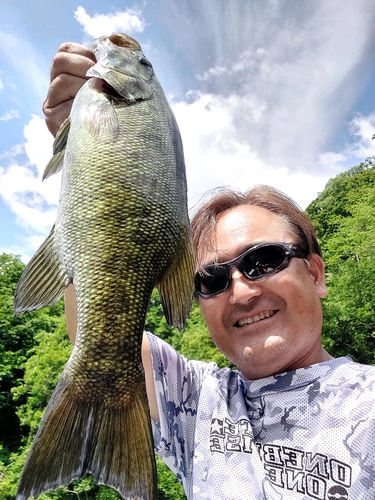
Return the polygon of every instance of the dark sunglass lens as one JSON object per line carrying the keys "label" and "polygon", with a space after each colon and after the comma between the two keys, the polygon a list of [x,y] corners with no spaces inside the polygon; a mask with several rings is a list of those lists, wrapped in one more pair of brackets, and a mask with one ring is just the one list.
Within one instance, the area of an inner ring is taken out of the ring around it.
{"label": "dark sunglass lens", "polygon": [[201,275],[197,273],[195,281],[195,286],[198,292],[205,294],[213,294],[218,293],[223,290],[227,287],[229,278],[228,269],[224,267],[215,266],[205,268],[205,274]]}
{"label": "dark sunglass lens", "polygon": [[248,254],[244,256],[242,265],[244,273],[250,278],[260,277],[273,272],[283,264],[285,259],[285,252],[282,246],[274,245],[270,245],[268,246],[264,246],[249,252]]}

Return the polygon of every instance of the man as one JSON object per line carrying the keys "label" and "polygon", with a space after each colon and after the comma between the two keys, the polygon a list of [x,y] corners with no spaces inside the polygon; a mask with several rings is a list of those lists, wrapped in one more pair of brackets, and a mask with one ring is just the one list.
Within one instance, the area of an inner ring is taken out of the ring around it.
{"label": "man", "polygon": [[[220,190],[197,212],[192,221],[193,238],[197,254],[196,295],[212,338],[221,351],[237,366],[238,370],[220,369],[213,363],[186,360],[165,343],[151,334],[145,334],[142,351],[156,450],[182,482],[189,499],[232,500],[259,499],[375,499],[374,394],[375,372],[373,368],[354,363],[348,358],[333,359],[321,345],[322,312],[320,300],[326,295],[323,261],[313,226],[293,202],[272,188],[258,187],[243,195],[229,190]],[[74,44],[64,44],[55,58],[51,71],[51,84],[44,107],[48,127],[54,134],[68,114],[74,95],[85,80],[85,73],[95,60],[89,50]],[[74,341],[75,329],[75,309],[74,292],[71,287],[65,294],[69,333]]]}

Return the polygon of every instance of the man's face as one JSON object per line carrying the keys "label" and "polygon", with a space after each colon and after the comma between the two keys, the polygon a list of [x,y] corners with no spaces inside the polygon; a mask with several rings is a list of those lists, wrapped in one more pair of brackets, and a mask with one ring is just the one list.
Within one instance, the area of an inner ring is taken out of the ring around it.
{"label": "man's face", "polygon": [[[256,379],[313,364],[330,358],[323,349],[320,341],[322,318],[320,299],[326,295],[324,275],[324,264],[318,255],[314,254],[308,258],[310,266],[301,258],[292,258],[287,268],[279,272],[257,281],[250,281],[237,270],[233,268],[231,287],[225,291],[208,299],[199,298],[200,306],[212,338],[218,347],[238,368],[246,379]],[[249,205],[241,205],[224,213],[218,221],[212,242],[214,251],[207,253],[204,264],[211,263],[217,258],[220,263],[236,257],[252,246],[261,243],[275,242],[298,243],[297,238],[280,217],[263,208]]]}

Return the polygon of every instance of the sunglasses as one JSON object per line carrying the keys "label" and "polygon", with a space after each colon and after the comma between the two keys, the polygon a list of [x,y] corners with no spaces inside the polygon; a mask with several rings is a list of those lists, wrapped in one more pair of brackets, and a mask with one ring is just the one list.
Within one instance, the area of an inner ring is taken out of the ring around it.
{"label": "sunglasses", "polygon": [[237,269],[248,279],[252,281],[261,279],[278,272],[286,268],[292,258],[305,258],[308,254],[300,246],[286,243],[264,243],[252,247],[239,256],[232,260],[222,263],[214,264],[205,266],[202,271],[195,273],[195,293],[204,298],[208,298],[216,295],[230,288],[232,269]]}

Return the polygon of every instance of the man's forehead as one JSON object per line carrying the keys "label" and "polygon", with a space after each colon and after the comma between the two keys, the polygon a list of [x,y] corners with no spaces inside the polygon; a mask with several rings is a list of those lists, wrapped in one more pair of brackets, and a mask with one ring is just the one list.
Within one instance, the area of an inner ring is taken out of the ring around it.
{"label": "man's forehead", "polygon": [[223,212],[218,219],[214,231],[214,238],[226,237],[228,235],[235,235],[239,237],[243,236],[244,238],[254,234],[254,237],[259,237],[263,234],[267,235],[271,232],[278,230],[282,232],[290,231],[288,224],[282,217],[262,207],[250,205],[241,205]]}
{"label": "man's forehead", "polygon": [[218,218],[216,226],[211,236],[211,241],[207,243],[205,262],[229,260],[239,255],[252,246],[262,243],[279,242],[296,243],[296,237],[290,228],[286,220],[270,211],[261,207],[250,205],[240,205],[225,212]]}

